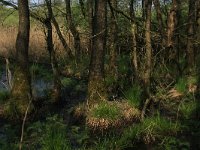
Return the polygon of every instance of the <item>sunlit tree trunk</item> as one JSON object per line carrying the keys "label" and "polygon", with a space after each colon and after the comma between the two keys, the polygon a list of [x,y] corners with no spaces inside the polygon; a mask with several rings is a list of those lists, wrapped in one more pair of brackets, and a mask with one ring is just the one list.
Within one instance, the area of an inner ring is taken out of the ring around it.
{"label": "sunlit tree trunk", "polygon": [[[16,65],[14,73],[13,83],[13,87],[11,91],[11,103],[11,107],[15,106],[13,107],[16,109],[11,111],[15,111],[15,115],[19,115],[21,119],[24,115],[28,106],[32,96],[31,89],[31,79],[29,70],[28,59],[29,36],[30,28],[29,8],[28,4],[28,0],[18,0],[19,16],[19,22],[18,33],[16,43]],[[30,108],[29,111],[31,110]]]}
{"label": "sunlit tree trunk", "polygon": [[66,18],[68,25],[69,28],[73,36],[74,40],[74,47],[75,51],[76,61],[79,65],[81,54],[81,48],[80,37],[79,33],[76,28],[72,17],[71,8],[71,0],[65,0],[66,4]]}
{"label": "sunlit tree trunk", "polygon": [[93,25],[92,27],[93,31],[92,50],[89,74],[88,93],[88,102],[89,106],[94,105],[92,104],[97,103],[102,100],[106,99],[106,90],[104,84],[104,59],[105,53],[106,33],[106,1],[104,0],[95,0],[94,15],[93,21]]}
{"label": "sunlit tree trunk", "polygon": [[53,43],[52,34],[52,26],[51,21],[53,16],[52,16],[53,14],[51,4],[51,0],[45,0],[48,10],[48,15],[45,23],[47,30],[47,34],[46,38],[47,44],[47,49],[49,53],[50,57],[50,60],[52,68],[54,80],[54,87],[51,97],[52,95],[51,99],[53,103],[59,103],[61,99],[61,85],[60,76],[60,72],[58,68],[57,60],[56,59],[54,47]]}

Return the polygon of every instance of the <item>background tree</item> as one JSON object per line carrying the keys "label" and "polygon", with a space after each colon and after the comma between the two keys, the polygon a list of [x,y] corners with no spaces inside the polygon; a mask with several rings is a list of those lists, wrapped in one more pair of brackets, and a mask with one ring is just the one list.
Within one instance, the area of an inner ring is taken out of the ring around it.
{"label": "background tree", "polygon": [[194,50],[194,40],[195,34],[194,36],[195,18],[195,14],[196,10],[195,5],[196,5],[196,1],[192,0],[189,0],[189,5],[188,20],[187,39],[187,66],[190,71],[194,67],[195,63]]}
{"label": "background tree", "polygon": [[134,0],[130,0],[130,16],[132,20],[131,21],[131,26],[132,40],[131,38],[132,42],[132,47],[131,54],[132,64],[136,80],[138,79],[138,63],[137,56],[138,58],[137,53],[137,27],[135,15],[134,8]]}
{"label": "background tree", "polygon": [[78,30],[77,30],[73,20],[71,9],[71,0],[65,0],[66,6],[66,18],[68,26],[73,36],[74,40],[74,45],[75,53],[76,61],[79,65],[80,62],[81,52],[81,47],[80,38]]}
{"label": "background tree", "polygon": [[48,13],[47,17],[45,21],[45,25],[47,29],[47,35],[46,39],[47,43],[47,49],[49,53],[50,59],[51,64],[53,73],[54,81],[54,88],[52,92],[52,101],[55,103],[59,103],[61,99],[61,88],[60,73],[57,62],[54,48],[52,34],[52,26],[51,22],[53,17],[53,13],[51,5],[51,0],[45,0],[47,6],[48,12]]}

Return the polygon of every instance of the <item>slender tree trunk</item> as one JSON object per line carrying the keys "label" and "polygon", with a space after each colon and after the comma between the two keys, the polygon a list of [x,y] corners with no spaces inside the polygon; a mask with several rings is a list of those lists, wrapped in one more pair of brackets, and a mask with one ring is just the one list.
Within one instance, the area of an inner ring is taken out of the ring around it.
{"label": "slender tree trunk", "polygon": [[195,39],[194,33],[195,17],[195,4],[196,0],[189,0],[189,5],[188,20],[187,39],[187,67],[190,73],[190,70],[191,72],[195,64],[194,49],[194,37]]}
{"label": "slender tree trunk", "polygon": [[[171,50],[173,50],[175,45],[176,40],[174,39],[176,39],[175,36],[175,32],[178,22],[178,14],[179,0],[172,0],[172,5],[170,10],[168,14],[167,25],[167,44],[168,52],[166,53],[167,55],[167,57],[169,57],[171,53],[170,49]],[[172,58],[174,57],[175,59],[175,56],[171,56]]]}
{"label": "slender tree trunk", "polygon": [[72,50],[71,50],[63,36],[62,32],[61,32],[58,24],[53,14],[52,18],[52,22],[56,30],[58,36],[63,46],[67,53],[70,58],[74,58],[73,53],[72,55]]}
{"label": "slender tree trunk", "polygon": [[52,66],[54,81],[54,87],[52,95],[52,102],[55,103],[59,103],[61,99],[61,85],[60,76],[60,72],[58,68],[57,60],[56,59],[55,52],[53,44],[52,33],[52,27],[51,22],[53,15],[51,4],[51,0],[45,0],[46,2],[46,3],[48,10],[48,16],[46,20],[46,25],[45,23],[47,30],[47,39],[46,37],[47,45],[47,49],[49,53],[50,57],[50,61]]}
{"label": "slender tree trunk", "polygon": [[[196,19],[195,17],[196,21],[195,23],[196,23],[197,34],[198,33],[200,33],[200,0],[197,0],[196,3],[196,17],[195,15]],[[200,37],[200,34],[198,34],[198,37],[199,37]],[[200,38],[199,38],[197,39],[200,39]]]}
{"label": "slender tree trunk", "polygon": [[88,16],[89,30],[89,36],[90,34],[89,41],[89,46],[88,47],[89,51],[89,55],[92,51],[92,44],[93,38],[92,38],[94,34],[93,33],[93,29],[92,31],[93,25],[94,12],[93,14],[94,10],[94,1],[92,0],[87,0],[87,4]]}
{"label": "slender tree trunk", "polygon": [[144,8],[145,10],[145,42],[146,46],[145,44],[146,51],[145,56],[145,67],[143,79],[144,85],[144,95],[145,101],[143,105],[143,108],[141,114],[141,118],[143,121],[147,107],[149,104],[151,100],[150,97],[150,87],[151,83],[150,81],[152,66],[152,54],[151,37],[151,14],[152,0],[145,0],[145,4],[146,4]]}
{"label": "slender tree trunk", "polygon": [[90,69],[89,75],[88,92],[88,102],[89,106],[93,105],[93,104],[103,100],[106,99],[106,92],[104,84],[104,59],[105,53],[106,33],[106,1],[104,0],[95,0],[95,5],[94,14],[93,25],[92,30],[93,28],[92,52],[91,56]]}
{"label": "slender tree trunk", "polygon": [[71,12],[71,0],[65,0],[66,4],[66,19],[68,23],[68,26],[73,36],[74,40],[74,45],[76,60],[77,63],[79,64],[81,56],[81,44],[79,32],[77,30],[74,23]]}
{"label": "slender tree trunk", "polygon": [[137,53],[137,41],[136,37],[137,33],[137,25],[135,21],[135,17],[134,6],[134,0],[131,0],[130,3],[130,15],[132,19],[131,24],[132,41],[132,47],[131,56],[133,68],[135,75],[137,81],[138,75],[138,68]]}
{"label": "slender tree trunk", "polygon": [[158,23],[159,27],[158,26],[159,30],[158,29],[159,32],[161,37],[163,48],[165,46],[165,42],[166,38],[165,40],[164,26],[163,22],[162,13],[160,6],[160,4],[159,0],[153,0],[154,5],[156,10]]}
{"label": "slender tree trunk", "polygon": [[146,91],[149,96],[150,90],[150,80],[152,65],[152,55],[151,38],[151,14],[152,0],[146,0],[145,13],[146,18],[145,23],[145,39],[146,47],[145,64],[144,80],[144,84],[146,89]]}
{"label": "slender tree trunk", "polygon": [[112,8],[117,8],[117,0],[111,0],[109,4],[113,6],[109,8],[111,9],[110,13],[111,19],[110,30],[111,34],[110,49],[110,59],[109,72],[114,79],[117,80],[118,76],[117,62],[117,47],[118,49],[117,40],[118,39],[117,32],[117,20],[116,15],[117,15]]}
{"label": "slender tree trunk", "polygon": [[[195,26],[196,33],[195,38],[197,39],[195,40],[200,41],[200,0],[197,0],[196,3],[196,15],[195,20],[196,18]],[[196,49],[199,49],[200,47],[200,46],[199,42],[198,43],[197,45],[196,43]]]}
{"label": "slender tree trunk", "polygon": [[[16,112],[15,116],[17,115],[22,119],[25,113],[30,101],[32,96],[31,89],[31,79],[29,70],[28,59],[29,36],[30,28],[29,8],[28,4],[28,0],[18,0],[19,16],[19,22],[18,33],[16,43],[16,65],[14,73],[13,83],[13,87],[11,93],[11,103],[14,107]],[[31,111],[31,109],[28,110]]]}

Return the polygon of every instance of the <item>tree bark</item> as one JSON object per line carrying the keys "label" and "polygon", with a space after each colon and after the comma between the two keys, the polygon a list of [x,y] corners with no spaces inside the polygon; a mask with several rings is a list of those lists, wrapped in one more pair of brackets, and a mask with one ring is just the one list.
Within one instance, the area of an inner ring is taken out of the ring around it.
{"label": "tree bark", "polygon": [[164,26],[163,22],[162,13],[160,6],[160,4],[159,0],[153,0],[154,5],[156,10],[157,15],[157,19],[159,27],[158,26],[159,29],[158,30],[160,34],[162,42],[163,48],[165,45],[165,39]]}
{"label": "tree bark", "polygon": [[132,19],[131,22],[131,26],[132,42],[132,46],[131,57],[133,68],[135,75],[136,81],[138,77],[138,68],[137,53],[137,38],[136,40],[137,32],[137,25],[135,19],[134,4],[134,0],[131,0],[130,3],[130,15]]}
{"label": "tree bark", "polygon": [[194,37],[195,39],[194,33],[195,17],[195,4],[196,0],[189,0],[189,5],[188,20],[187,39],[187,68],[189,72],[192,71],[193,68],[195,64],[194,49]]}
{"label": "tree bark", "polygon": [[117,28],[117,20],[116,15],[117,15],[112,8],[117,8],[117,2],[118,4],[117,0],[110,0],[109,2],[111,6],[110,9],[110,14],[111,18],[110,25],[110,32],[111,36],[110,45],[110,59],[109,72],[114,79],[117,80],[118,76],[117,59],[117,50],[118,46],[117,41],[118,37],[117,30],[118,26]]}
{"label": "tree bark", "polygon": [[179,4],[178,0],[172,0],[172,6],[168,14],[167,25],[167,47],[170,48],[170,47],[172,48],[174,47],[175,39],[175,32],[178,22],[177,18],[178,12],[178,2]]}
{"label": "tree bark", "polygon": [[77,30],[74,23],[71,12],[71,0],[65,0],[66,4],[66,18],[68,25],[69,28],[73,36],[74,42],[74,46],[75,52],[76,62],[79,64],[81,56],[81,44],[79,32]]}
{"label": "tree bark", "polygon": [[152,0],[146,0],[145,13],[145,40],[146,46],[145,63],[144,80],[144,85],[146,90],[146,94],[149,95],[150,93],[150,80],[152,65],[152,55],[151,38],[151,14]]}
{"label": "tree bark", "polygon": [[74,58],[73,53],[72,55],[72,50],[71,50],[63,36],[62,32],[61,32],[58,24],[53,14],[52,18],[52,22],[56,30],[56,32],[61,42],[69,57],[69,58],[73,59],[71,58]]}
{"label": "tree bark", "polygon": [[92,50],[89,74],[88,93],[88,102],[89,106],[90,106],[103,100],[106,99],[107,96],[104,84],[104,59],[105,53],[106,33],[106,1],[104,0],[95,0],[95,3],[94,16],[92,30],[93,28],[93,33],[92,38],[93,36],[92,45]]}
{"label": "tree bark", "polygon": [[88,17],[89,31],[89,36],[90,34],[89,41],[89,46],[88,44],[89,54],[91,54],[92,50],[92,43],[93,37],[92,39],[93,33],[93,29],[92,31],[93,25],[94,12],[93,14],[94,10],[94,1],[92,0],[87,0],[87,5]]}
{"label": "tree bark", "polygon": [[46,39],[47,43],[47,49],[49,53],[50,57],[50,60],[52,68],[54,80],[54,87],[51,97],[52,95],[51,99],[53,103],[55,103],[59,104],[61,99],[61,85],[60,76],[60,72],[58,68],[57,60],[56,59],[55,52],[53,44],[52,31],[52,27],[51,23],[53,15],[51,4],[51,0],[45,0],[47,7],[48,11],[48,15],[45,23],[47,30],[47,35]]}
{"label": "tree bark", "polygon": [[[28,0],[18,0],[19,19],[19,23],[18,32],[16,43],[16,65],[14,73],[13,83],[13,87],[11,91],[11,101],[12,109],[14,105],[15,111],[15,116],[18,115],[18,117],[22,119],[25,113],[30,101],[32,96],[31,87],[31,80],[28,63],[29,63],[28,55],[29,39],[30,26],[29,9]],[[30,112],[33,109],[29,109]]]}
{"label": "tree bark", "polygon": [[[197,0],[196,3],[196,8],[197,6],[196,10],[197,8],[196,13],[196,17],[195,20],[196,18],[195,26],[196,32],[196,36],[195,36],[197,41],[198,41],[200,41],[200,0]],[[196,48],[199,49],[200,45],[199,42],[198,43]]]}

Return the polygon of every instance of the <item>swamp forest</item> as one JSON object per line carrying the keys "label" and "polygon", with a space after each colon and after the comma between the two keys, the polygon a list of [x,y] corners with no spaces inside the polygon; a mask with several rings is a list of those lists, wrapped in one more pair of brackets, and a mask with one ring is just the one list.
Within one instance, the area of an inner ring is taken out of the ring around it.
{"label": "swamp forest", "polygon": [[132,150],[200,150],[200,13],[200,0],[0,0],[0,150]]}

